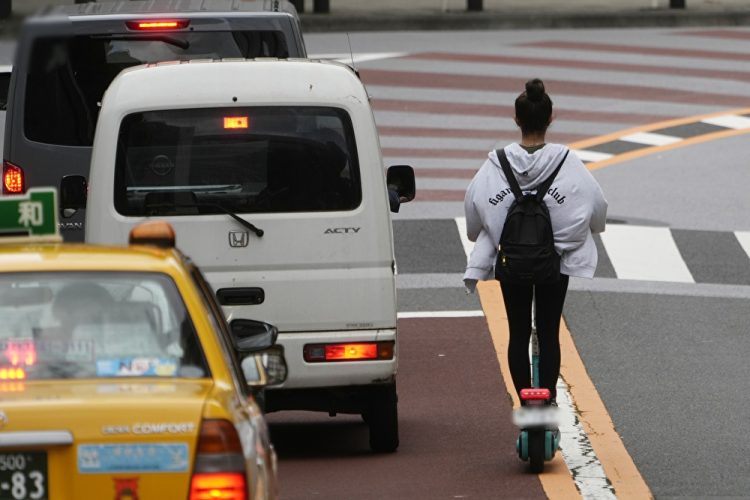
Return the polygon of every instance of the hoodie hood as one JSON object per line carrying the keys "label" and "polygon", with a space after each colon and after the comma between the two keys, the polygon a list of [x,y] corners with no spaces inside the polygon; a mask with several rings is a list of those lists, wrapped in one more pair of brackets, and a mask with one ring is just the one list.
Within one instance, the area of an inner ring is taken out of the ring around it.
{"label": "hoodie hood", "polygon": [[[517,174],[516,178],[522,190],[533,190],[553,172],[563,158],[567,150],[565,146],[558,144],[547,144],[540,149],[530,154],[517,143],[512,143],[504,148],[506,154],[513,170]],[[488,154],[489,159],[500,172],[503,177],[505,177],[495,150]]]}

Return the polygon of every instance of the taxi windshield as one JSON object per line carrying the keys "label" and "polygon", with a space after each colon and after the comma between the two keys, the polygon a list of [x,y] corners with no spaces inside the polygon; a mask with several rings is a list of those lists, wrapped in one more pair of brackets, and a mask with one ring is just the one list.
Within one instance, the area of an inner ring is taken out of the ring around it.
{"label": "taxi windshield", "polygon": [[0,380],[33,380],[136,377],[167,377],[198,378],[208,376],[208,370],[194,327],[173,281],[165,275],[158,273],[68,272],[33,273],[32,272],[0,274]]}

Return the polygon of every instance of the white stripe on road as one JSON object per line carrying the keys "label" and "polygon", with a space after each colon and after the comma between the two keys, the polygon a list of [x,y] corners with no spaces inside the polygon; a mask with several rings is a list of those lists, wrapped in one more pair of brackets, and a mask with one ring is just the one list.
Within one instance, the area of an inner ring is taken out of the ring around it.
{"label": "white stripe on road", "polygon": [[560,411],[560,447],[562,455],[581,494],[584,499],[612,499],[616,497],[604,470],[594,451],[589,439],[579,422],[574,404],[571,400],[567,384],[560,377],[557,384],[557,400]]}
{"label": "white stripe on road", "polygon": [[640,132],[620,137],[620,140],[630,142],[652,146],[662,146],[676,143],[684,140],[678,137],[655,133],[644,132]]}
{"label": "white stripe on road", "polygon": [[701,120],[705,123],[722,127],[738,130],[750,129],[750,118],[737,115],[724,115]]}
{"label": "white stripe on road", "polygon": [[669,228],[663,227],[651,227],[609,224],[606,231],[601,234],[601,239],[618,278],[623,279],[678,282],[694,283],[695,282],[677,247]]}
{"label": "white stripe on road", "polygon": [[347,64],[351,64],[353,59],[355,64],[358,63],[377,60],[388,59],[402,57],[408,55],[408,53],[402,52],[385,52],[381,53],[354,53],[353,55],[349,53],[334,53],[309,55],[308,59],[324,59],[335,60]]}
{"label": "white stripe on road", "polygon": [[750,259],[750,232],[744,231],[735,231],[734,234],[743,249]]}
{"label": "white stripe on road", "polygon": [[469,241],[467,234],[465,217],[459,217],[455,218],[460,240],[467,258],[467,262],[468,264],[468,259],[472,252],[474,247],[474,242]]}
{"label": "white stripe on road", "polygon": [[584,162],[597,162],[606,160],[613,157],[613,154],[597,152],[585,150],[574,150],[577,156]]}
{"label": "white stripe on road", "polygon": [[427,311],[405,312],[399,312],[397,315],[398,319],[425,318],[451,318],[474,317],[483,317],[485,312],[481,311],[472,310],[470,311]]}

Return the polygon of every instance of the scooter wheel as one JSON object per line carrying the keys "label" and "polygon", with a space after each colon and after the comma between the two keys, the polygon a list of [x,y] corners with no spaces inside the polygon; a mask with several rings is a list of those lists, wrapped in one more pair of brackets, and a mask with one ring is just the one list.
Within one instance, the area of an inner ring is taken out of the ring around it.
{"label": "scooter wheel", "polygon": [[539,431],[529,431],[528,436],[528,450],[530,469],[532,473],[540,473],[544,470],[545,454],[545,433],[544,429]]}

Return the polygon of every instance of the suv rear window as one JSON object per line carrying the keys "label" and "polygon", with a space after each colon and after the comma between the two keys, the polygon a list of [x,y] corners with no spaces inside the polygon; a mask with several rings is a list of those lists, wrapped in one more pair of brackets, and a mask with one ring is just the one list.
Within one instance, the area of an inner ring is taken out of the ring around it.
{"label": "suv rear window", "polygon": [[276,106],[152,111],[128,115],[121,124],[117,149],[114,202],[116,210],[125,216],[184,215],[234,213],[306,212],[352,210],[361,203],[361,191],[354,135],[349,115],[341,109],[325,107],[290,107]]}
{"label": "suv rear window", "polygon": [[101,101],[105,90],[120,71],[135,65],[173,60],[213,59],[222,58],[288,57],[288,48],[282,31],[222,31],[218,32],[204,32],[145,34],[119,34],[40,38],[33,44],[27,80],[25,110],[25,135],[29,140],[48,144],[74,146],[91,146]]}

